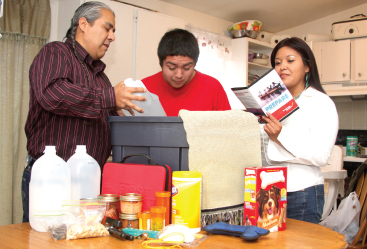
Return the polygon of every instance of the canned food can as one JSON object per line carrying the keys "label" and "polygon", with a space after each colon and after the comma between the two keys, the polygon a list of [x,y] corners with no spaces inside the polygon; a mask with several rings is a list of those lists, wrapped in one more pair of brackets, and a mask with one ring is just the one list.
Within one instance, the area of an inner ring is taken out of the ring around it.
{"label": "canned food can", "polygon": [[356,136],[347,136],[346,147],[346,155],[349,156],[357,156],[358,142],[358,137]]}

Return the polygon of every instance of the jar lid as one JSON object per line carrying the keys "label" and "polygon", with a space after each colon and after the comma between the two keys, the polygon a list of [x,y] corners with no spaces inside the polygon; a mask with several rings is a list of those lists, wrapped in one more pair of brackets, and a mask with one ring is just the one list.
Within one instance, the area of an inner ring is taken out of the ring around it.
{"label": "jar lid", "polygon": [[157,191],[156,193],[155,191],[155,196],[158,197],[171,197],[171,192],[169,191]]}
{"label": "jar lid", "polygon": [[166,208],[162,206],[152,206],[150,210],[151,213],[164,213],[166,212]]}
{"label": "jar lid", "polygon": [[145,211],[138,213],[138,217],[144,219],[150,219],[150,211]]}
{"label": "jar lid", "polygon": [[125,194],[120,196],[120,200],[123,201],[141,201],[143,200],[143,196],[141,194],[135,193],[127,193]]}
{"label": "jar lid", "polygon": [[120,213],[119,216],[120,219],[133,220],[135,220],[139,218],[138,215],[139,214],[128,214]]}
{"label": "jar lid", "polygon": [[99,199],[103,201],[107,201],[111,202],[118,201],[119,195],[113,194],[101,194],[103,195],[99,195],[98,198]]}

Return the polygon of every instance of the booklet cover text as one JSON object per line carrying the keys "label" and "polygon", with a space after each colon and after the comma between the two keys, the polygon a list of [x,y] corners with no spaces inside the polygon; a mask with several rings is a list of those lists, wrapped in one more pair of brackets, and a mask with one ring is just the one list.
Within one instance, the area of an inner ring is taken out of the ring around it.
{"label": "booklet cover text", "polygon": [[253,83],[247,87],[232,88],[232,90],[249,112],[250,112],[258,116],[267,116],[266,113],[268,112],[272,114],[277,120],[281,121],[283,120],[294,112],[299,109],[298,105],[282,81],[275,69],[272,69],[258,79]]}

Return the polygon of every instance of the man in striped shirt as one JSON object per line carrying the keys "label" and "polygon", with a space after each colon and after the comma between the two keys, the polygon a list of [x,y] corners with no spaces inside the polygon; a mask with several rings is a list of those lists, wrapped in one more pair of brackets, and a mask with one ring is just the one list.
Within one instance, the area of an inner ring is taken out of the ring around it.
{"label": "man in striped shirt", "polygon": [[113,87],[104,72],[105,64],[100,60],[105,54],[111,42],[115,40],[114,34],[115,28],[115,13],[106,5],[99,2],[86,2],[77,9],[71,21],[71,25],[67,33],[65,42],[53,42],[44,46],[35,58],[30,68],[29,74],[30,84],[30,102],[29,111],[25,127],[28,154],[26,167],[23,174],[22,185],[23,213],[23,222],[28,222],[29,202],[29,183],[31,175],[31,168],[35,160],[42,156],[46,145],[56,145],[57,155],[66,161],[74,154],[76,145],[86,145],[88,153],[103,167],[111,152],[110,133],[107,117],[111,115],[122,115],[121,107],[133,114],[133,109],[139,112],[144,112],[130,100],[144,101],[146,97],[136,96],[131,93],[147,91],[143,88],[128,88],[121,82]]}

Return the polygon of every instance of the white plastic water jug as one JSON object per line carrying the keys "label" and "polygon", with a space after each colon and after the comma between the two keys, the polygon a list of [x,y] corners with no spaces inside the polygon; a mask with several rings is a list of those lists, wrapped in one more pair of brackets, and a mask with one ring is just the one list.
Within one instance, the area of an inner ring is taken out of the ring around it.
{"label": "white plastic water jug", "polygon": [[[138,101],[132,100],[132,102],[142,109],[144,109],[144,113],[140,113],[136,111],[133,110],[135,114],[135,116],[167,116],[159,100],[159,97],[155,94],[151,93],[148,91],[144,92],[146,93],[142,93],[138,92],[132,94],[134,95],[143,96],[148,100],[144,101]],[[142,81],[138,80],[134,81],[130,78],[124,81],[125,85],[128,87],[139,87],[146,88]],[[126,116],[131,116],[131,115],[127,110],[123,109],[122,110]]]}
{"label": "white plastic water jug", "polygon": [[70,157],[67,163],[70,169],[71,177],[71,196],[72,200],[79,200],[82,198],[97,198],[98,195],[100,195],[100,187],[101,171],[100,167],[98,163],[94,158],[87,154],[86,145],[77,145],[76,150],[74,155]]}
{"label": "white plastic water jug", "polygon": [[71,198],[70,191],[71,187],[70,174],[70,170],[67,164],[63,159],[56,155],[56,150],[55,146],[46,146],[45,148],[44,155],[37,159],[33,166],[29,188],[29,218],[31,227],[37,231],[42,232],[46,232],[45,228],[41,224],[41,223],[35,219],[35,214],[42,215],[46,215],[56,211],[61,210],[61,205],[63,200],[70,200]]}

